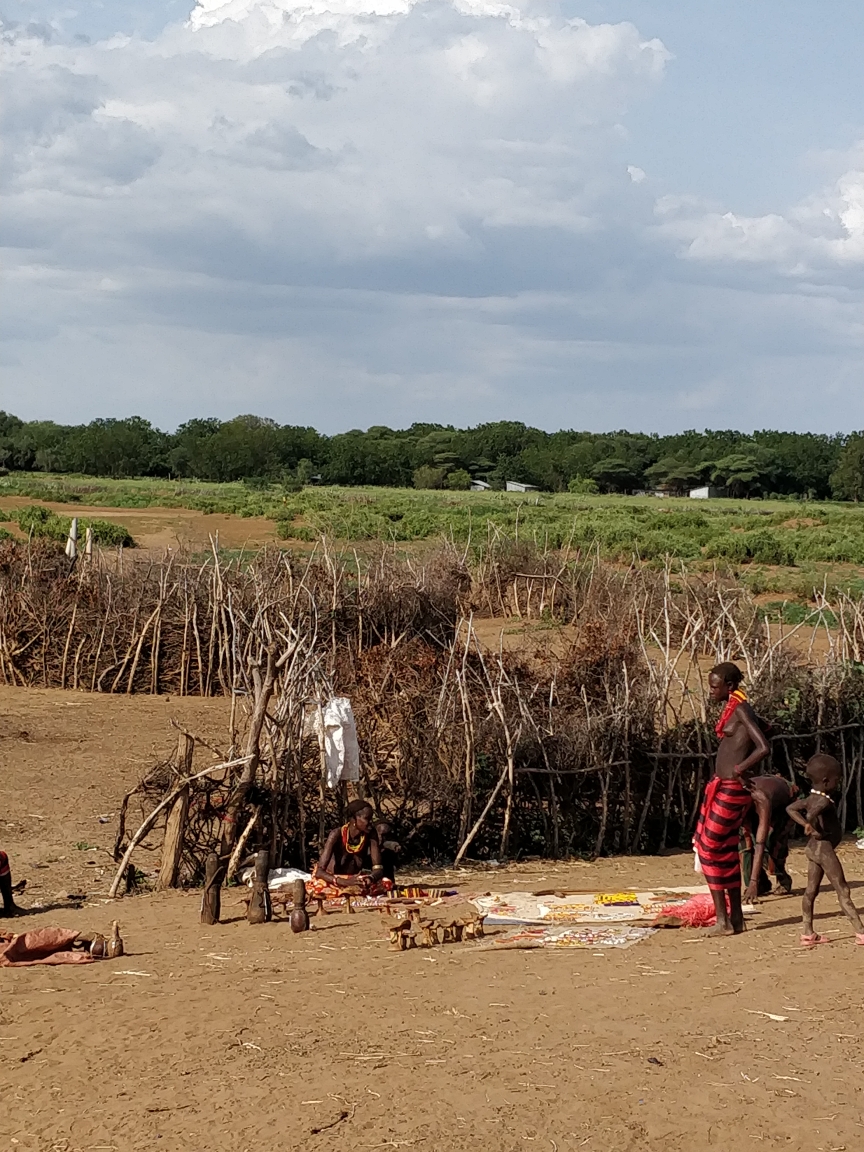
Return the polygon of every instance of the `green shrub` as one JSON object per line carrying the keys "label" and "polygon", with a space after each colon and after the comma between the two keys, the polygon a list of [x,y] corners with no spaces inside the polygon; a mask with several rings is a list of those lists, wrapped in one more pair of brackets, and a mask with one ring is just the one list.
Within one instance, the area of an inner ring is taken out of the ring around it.
{"label": "green shrub", "polygon": [[763,564],[778,566],[794,566],[796,561],[795,549],[793,545],[778,534],[766,529],[748,533],[744,537],[746,544],[748,559]]}
{"label": "green shrub", "polygon": [[[111,546],[135,547],[135,540],[127,529],[122,525],[112,522],[101,520],[79,520],[79,541],[83,539],[86,534],[87,527],[91,528],[95,543]],[[65,532],[68,536],[68,522]]]}
{"label": "green shrub", "polygon": [[440,489],[443,487],[446,473],[445,469],[424,465],[415,470],[413,474],[413,481],[415,489]]}
{"label": "green shrub", "polygon": [[767,528],[745,533],[725,533],[715,537],[709,541],[704,553],[707,557],[725,559],[735,563],[745,563],[756,562],[760,564],[776,566],[794,566],[796,562],[796,551],[792,543]]}
{"label": "green shrub", "polygon": [[[71,525],[71,519],[59,516],[51,510],[39,505],[30,505],[16,510],[15,517],[20,529],[29,536],[51,539],[62,542],[67,540]],[[104,520],[90,520],[81,518],[78,522],[79,544],[83,544],[87,528],[92,530],[94,542],[109,546],[135,547],[135,540],[124,526]]]}
{"label": "green shrub", "polygon": [[447,475],[445,481],[445,487],[452,491],[464,491],[470,489],[471,481],[471,475],[466,469],[456,469]]}
{"label": "green shrub", "polygon": [[567,489],[569,493],[574,494],[593,495],[599,493],[599,487],[596,481],[589,477],[578,475],[568,481]]}
{"label": "green shrub", "polygon": [[17,509],[14,514],[21,531],[29,536],[59,540],[65,540],[68,535],[70,521],[62,519],[49,509],[39,505],[30,505]]}

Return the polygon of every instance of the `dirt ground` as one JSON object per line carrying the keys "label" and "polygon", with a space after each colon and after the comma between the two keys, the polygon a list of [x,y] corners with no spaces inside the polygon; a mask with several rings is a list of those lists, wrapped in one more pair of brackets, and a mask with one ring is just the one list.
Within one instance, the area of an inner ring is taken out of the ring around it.
{"label": "dirt ground", "polygon": [[[228,514],[208,513],[187,509],[153,507],[138,509],[121,509],[30,500],[22,497],[3,497],[0,501],[0,510],[7,512],[20,507],[37,503],[64,517],[75,516],[109,521],[124,526],[134,538],[137,548],[148,553],[157,553],[184,548],[193,551],[210,548],[210,538],[218,538],[220,547],[231,549],[257,549],[276,540],[275,523],[264,517],[242,517]],[[14,522],[6,522],[2,526],[14,535],[25,537]]]}
{"label": "dirt ground", "polygon": [[[227,710],[224,701],[130,698],[0,688],[0,842],[12,858],[15,878],[29,881],[21,904],[46,907],[14,923],[19,930],[48,924],[104,930],[118,916],[127,945],[126,957],[79,968],[0,969],[0,1146],[21,1152],[150,1151],[393,1149],[489,1152],[695,1152],[755,1147],[832,1152],[864,1148],[864,956],[830,893],[823,895],[817,919],[832,943],[810,952],[800,949],[798,897],[772,897],[760,905],[745,936],[717,941],[683,929],[660,932],[627,951],[481,951],[472,943],[400,954],[390,953],[377,913],[329,915],[307,934],[293,937],[285,920],[250,928],[230,892],[223,903],[227,921],[211,929],[199,925],[197,893],[166,893],[105,901],[118,800],[145,768],[174,745],[171,716],[222,744]],[[508,868],[445,874],[465,891],[529,889],[548,885],[603,889],[692,883],[689,855],[566,864],[532,861]],[[850,842],[841,850],[859,907],[864,905],[864,855]],[[89,894],[83,909],[70,911],[63,895],[83,888]],[[800,886],[804,858],[796,848],[790,869]]]}

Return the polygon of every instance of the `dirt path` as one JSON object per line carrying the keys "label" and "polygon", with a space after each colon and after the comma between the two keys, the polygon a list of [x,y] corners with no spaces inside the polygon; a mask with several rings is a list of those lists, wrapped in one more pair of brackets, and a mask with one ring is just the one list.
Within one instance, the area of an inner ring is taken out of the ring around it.
{"label": "dirt path", "polygon": [[[864,1131],[862,974],[864,958],[829,893],[821,899],[819,926],[833,942],[815,953],[799,949],[799,901],[796,897],[766,900],[745,937],[717,941],[683,930],[662,932],[628,951],[482,952],[472,945],[391,954],[375,913],[329,916],[308,934],[293,937],[284,921],[251,929],[229,893],[224,904],[227,922],[210,929],[198,924],[198,893],[174,893],[104,902],[113,824],[99,824],[146,765],[173,745],[170,715],[222,742],[226,715],[225,702],[97,696],[0,688],[0,841],[28,886],[23,903],[50,902],[59,891],[84,885],[89,895],[84,909],[43,911],[16,922],[19,929],[48,923],[105,930],[113,916],[120,917],[129,953],[121,960],[75,969],[0,969],[0,1145],[21,1152],[274,1150],[404,1148],[418,1152],[540,1152],[696,1152],[750,1147],[823,1152],[861,1148]],[[693,879],[689,854],[562,865],[533,861],[514,868],[449,874],[466,890],[568,885],[603,889],[686,883]],[[864,903],[864,854],[849,844],[842,850],[858,904]],[[804,860],[796,849],[791,870],[800,885]]]}

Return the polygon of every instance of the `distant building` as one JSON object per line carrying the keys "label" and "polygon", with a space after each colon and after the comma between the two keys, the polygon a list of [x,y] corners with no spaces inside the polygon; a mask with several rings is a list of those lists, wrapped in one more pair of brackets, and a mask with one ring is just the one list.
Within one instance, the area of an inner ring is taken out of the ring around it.
{"label": "distant building", "polygon": [[703,499],[720,498],[726,495],[725,489],[717,487],[705,486],[689,490],[689,497],[696,499]]}
{"label": "distant building", "polygon": [[522,493],[539,491],[538,487],[533,485],[509,480],[506,483],[506,491]]}
{"label": "distant building", "polygon": [[483,480],[476,479],[471,481],[470,488],[471,491],[486,491],[491,490],[491,485]]}

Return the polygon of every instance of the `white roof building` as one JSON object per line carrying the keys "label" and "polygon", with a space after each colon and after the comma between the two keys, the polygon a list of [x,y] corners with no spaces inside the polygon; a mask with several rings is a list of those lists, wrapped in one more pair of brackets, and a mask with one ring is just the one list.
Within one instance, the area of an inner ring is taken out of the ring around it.
{"label": "white roof building", "polygon": [[719,498],[725,496],[725,489],[711,486],[703,486],[689,491],[689,497],[696,499],[704,499]]}

